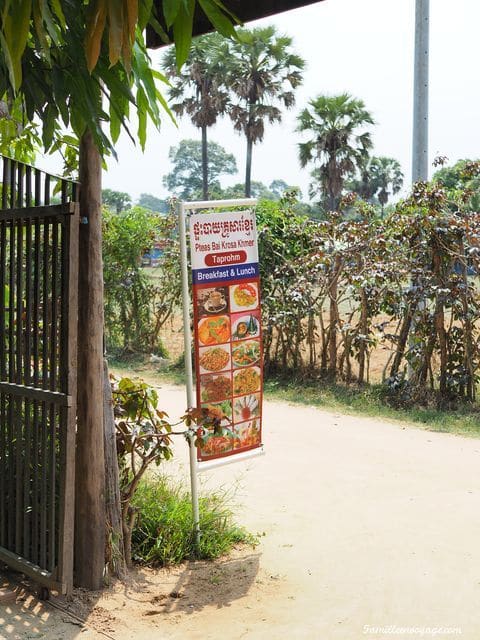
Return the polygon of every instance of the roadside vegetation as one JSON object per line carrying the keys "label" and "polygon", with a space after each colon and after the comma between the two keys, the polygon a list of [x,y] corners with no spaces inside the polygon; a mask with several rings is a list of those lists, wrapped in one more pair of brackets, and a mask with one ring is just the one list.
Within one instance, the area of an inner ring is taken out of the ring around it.
{"label": "roadside vegetation", "polygon": [[197,548],[192,528],[192,510],[190,493],[185,487],[169,478],[155,475],[141,481],[132,504],[139,513],[132,534],[132,556],[135,561],[155,566],[164,566],[178,563],[194,557],[201,559],[214,559],[226,554],[238,545],[256,546],[257,538],[235,523],[232,499],[227,493],[217,490],[201,496],[199,501],[201,538]]}
{"label": "roadside vegetation", "polygon": [[157,565],[164,565],[178,563],[188,558],[216,558],[228,552],[237,544],[255,544],[256,538],[234,523],[232,507],[232,496],[222,491],[206,491],[200,498],[200,525],[201,535],[198,543],[195,537],[190,492],[181,484],[162,474],[164,464],[173,457],[173,439],[201,438],[199,430],[204,427],[219,427],[205,410],[191,409],[173,423],[160,408],[161,402],[157,389],[149,382],[121,374],[119,378],[110,377],[112,413],[105,420],[106,426],[110,423],[114,433],[118,472],[117,478],[108,477],[108,501],[109,539],[108,566],[113,573],[124,573],[123,567],[131,567],[133,561]]}
{"label": "roadside vegetation", "polygon": [[[344,211],[327,213],[320,222],[295,213],[296,196],[289,192],[279,201],[261,200],[257,208],[262,291],[262,313],[265,373],[267,377],[291,379],[321,385],[334,382],[357,386],[381,383],[385,402],[393,408],[419,407],[449,409],[465,404],[475,406],[479,372],[480,292],[476,283],[480,266],[480,216],[469,210],[469,191],[451,190],[437,182],[417,184],[409,197],[401,201],[383,218],[377,215],[374,207],[354,196],[344,195],[340,207]],[[150,353],[164,353],[155,341],[161,334],[171,350],[171,321],[178,318],[181,298],[178,268],[178,237],[169,235],[163,260],[158,267],[163,277],[150,279],[156,296],[163,296],[163,305],[156,305],[156,314],[165,313],[164,331],[152,334]],[[134,310],[134,295],[127,323],[119,315],[115,321],[117,334],[131,335],[142,315]],[[467,171],[474,176],[480,171],[479,163],[471,162]],[[123,288],[135,292],[131,280]],[[122,354],[143,351],[129,347]],[[109,250],[106,246],[105,258],[108,269]],[[171,230],[175,224],[172,219],[165,227]]]}

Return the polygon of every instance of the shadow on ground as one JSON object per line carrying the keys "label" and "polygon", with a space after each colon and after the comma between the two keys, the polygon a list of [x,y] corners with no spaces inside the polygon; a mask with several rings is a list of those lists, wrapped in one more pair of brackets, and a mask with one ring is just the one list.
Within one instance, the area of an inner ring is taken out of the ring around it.
{"label": "shadow on ground", "polygon": [[218,609],[230,606],[235,601],[245,596],[255,581],[259,568],[260,554],[251,554],[239,558],[220,560],[213,562],[190,562],[186,564],[178,577],[174,588],[166,598],[164,593],[152,598],[152,604],[159,608],[159,612],[171,613],[176,612],[192,613],[200,611],[205,607],[214,607]]}
{"label": "shadow on ground", "polygon": [[160,619],[176,618],[198,612],[207,607],[221,609],[246,596],[256,581],[259,570],[260,553],[245,554],[243,550],[239,555],[213,561],[192,561],[170,569],[153,570],[141,568],[133,569],[124,582],[117,581],[101,592],[90,592],[76,588],[71,599],[53,595],[49,602],[41,602],[36,597],[35,585],[14,574],[1,570],[0,585],[16,592],[16,602],[0,606],[0,640],[14,640],[40,638],[47,640],[69,640],[108,637],[115,638],[119,628],[130,626],[134,619],[145,629],[158,623]]}
{"label": "shadow on ground", "polygon": [[[26,640],[30,639],[59,640],[73,640],[85,635],[86,627],[81,621],[68,614],[67,608],[73,604],[61,596],[52,593],[48,602],[39,600],[37,596],[39,592],[38,586],[20,574],[11,571],[7,568],[0,567],[0,588],[5,596],[4,601],[0,603],[0,640]],[[87,617],[94,608],[99,594],[92,594],[90,605],[85,612]],[[87,636],[87,638],[96,637],[96,634]]]}

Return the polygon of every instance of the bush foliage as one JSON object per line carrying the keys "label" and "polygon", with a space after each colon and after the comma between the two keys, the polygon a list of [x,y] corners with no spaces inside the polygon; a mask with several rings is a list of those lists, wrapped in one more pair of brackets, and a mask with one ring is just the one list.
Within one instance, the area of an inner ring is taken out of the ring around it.
{"label": "bush foliage", "polygon": [[[279,207],[274,203],[260,203],[258,214],[262,277],[265,348],[266,370],[306,377],[323,377],[361,383],[369,381],[369,362],[374,349],[388,350],[388,355],[382,376],[393,401],[400,403],[436,401],[443,404],[461,399],[474,400],[480,365],[480,294],[475,282],[480,272],[480,214],[468,212],[468,194],[450,191],[441,184],[417,183],[410,197],[400,202],[386,219],[376,218],[371,207],[353,197],[347,202],[354,219],[347,220],[335,211],[317,224],[294,215],[291,197],[284,198]],[[479,172],[477,165],[470,169]]]}
{"label": "bush foliage", "polygon": [[[105,288],[105,325],[106,345],[108,350],[123,354],[132,353],[155,353],[162,355],[164,349],[159,337],[160,331],[180,302],[180,266],[178,240],[175,230],[175,220],[173,214],[159,215],[138,205],[118,214],[108,210],[104,211],[103,224],[104,284]],[[159,239],[164,241],[164,249],[161,261],[162,273],[166,276],[155,280],[141,267],[141,258]]]}
{"label": "bush foliage", "polygon": [[[372,353],[380,354],[387,394],[393,404],[422,404],[453,405],[460,399],[474,401],[480,370],[480,214],[472,211],[473,190],[436,182],[416,184],[410,196],[394,205],[385,218],[379,218],[374,208],[351,194],[342,201],[339,212],[331,212],[319,221],[299,215],[295,191],[287,192],[280,201],[259,200],[257,218],[263,303],[264,355],[266,372],[313,380],[321,378],[361,384],[369,382]],[[105,270],[107,343],[125,350],[157,352],[159,331],[181,300],[178,237],[173,216],[160,218],[134,208],[120,215],[108,214],[105,220]],[[161,267],[162,276],[155,282],[140,269],[139,257],[153,236],[162,237],[166,247]],[[475,181],[480,174],[480,162],[470,162],[461,169]]]}

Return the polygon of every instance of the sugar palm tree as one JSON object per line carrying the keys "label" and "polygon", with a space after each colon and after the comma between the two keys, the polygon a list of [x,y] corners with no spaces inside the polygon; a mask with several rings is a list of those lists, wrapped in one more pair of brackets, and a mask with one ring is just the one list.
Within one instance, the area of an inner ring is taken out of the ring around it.
{"label": "sugar palm tree", "polygon": [[172,110],[179,116],[188,116],[193,124],[201,129],[202,151],[202,172],[203,198],[208,201],[209,195],[208,156],[208,145],[207,130],[216,123],[219,117],[226,112],[229,102],[229,95],[224,83],[224,77],[221,54],[216,53],[223,42],[223,38],[219,34],[215,33],[197,38],[193,41],[188,59],[182,69],[178,72],[174,48],[169,49],[163,58],[162,65],[171,83],[169,94]]}
{"label": "sugar palm tree", "polygon": [[383,157],[372,157],[370,164],[370,172],[372,182],[377,185],[376,194],[380,203],[383,217],[385,205],[387,204],[390,196],[399,192],[403,185],[403,175],[400,164],[395,158]]}
{"label": "sugar palm tree", "polygon": [[301,84],[303,78],[302,73],[305,61],[292,51],[292,38],[277,34],[274,26],[249,30],[239,30],[240,37],[238,41],[224,42],[224,61],[226,73],[226,82],[233,94],[232,103],[229,112],[235,129],[245,135],[247,143],[245,182],[245,196],[251,197],[251,178],[253,145],[263,140],[266,122],[273,123],[282,121],[281,107],[290,108],[295,104],[294,90]]}
{"label": "sugar palm tree", "polygon": [[359,175],[345,183],[346,190],[354,191],[365,200],[375,202],[377,198],[382,208],[382,216],[383,218],[384,208],[388,202],[389,196],[398,193],[403,185],[403,174],[400,163],[395,158],[373,156],[366,159],[359,168]]}
{"label": "sugar palm tree", "polygon": [[372,116],[365,108],[363,101],[356,99],[346,93],[335,96],[321,95],[311,100],[308,105],[299,115],[297,131],[311,135],[308,140],[299,144],[299,157],[302,168],[311,163],[315,164],[312,176],[315,181],[312,187],[312,192],[321,193],[327,207],[331,210],[337,210],[345,179],[364,163],[372,146],[371,135],[365,127],[374,123]]}

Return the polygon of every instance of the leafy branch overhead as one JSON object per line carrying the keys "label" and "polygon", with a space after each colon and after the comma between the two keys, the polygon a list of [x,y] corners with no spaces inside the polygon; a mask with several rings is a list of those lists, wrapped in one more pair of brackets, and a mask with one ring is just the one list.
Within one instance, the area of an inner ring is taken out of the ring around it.
{"label": "leafy branch overhead", "polygon": [[[129,113],[135,110],[138,117],[138,138],[143,148],[146,141],[147,119],[159,128],[161,117],[160,107],[171,117],[167,104],[159,88],[166,80],[162,74],[151,69],[143,33],[148,25],[161,35],[165,42],[175,42],[177,66],[181,66],[187,57],[191,42],[194,14],[198,5],[218,31],[227,36],[234,36],[234,18],[218,0],[163,0],[163,15],[158,15],[153,0],[91,0],[87,2],[72,0],[0,0],[0,96],[9,102],[16,98],[20,100],[27,120],[33,121],[36,116],[41,121],[43,145],[49,149],[61,128],[71,128],[79,138],[89,128],[98,147],[104,155],[111,152],[122,127],[133,137],[128,128]],[[108,134],[102,128],[102,123],[110,123]]]}

